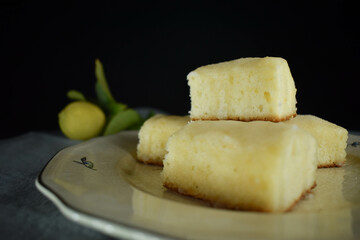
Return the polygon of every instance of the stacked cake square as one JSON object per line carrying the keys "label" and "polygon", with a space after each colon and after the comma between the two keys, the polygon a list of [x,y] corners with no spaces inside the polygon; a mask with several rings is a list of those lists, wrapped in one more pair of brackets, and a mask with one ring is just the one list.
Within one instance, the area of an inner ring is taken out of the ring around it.
{"label": "stacked cake square", "polygon": [[296,89],[287,61],[281,58],[267,57],[263,58],[241,58],[236,60],[203,66],[189,73],[187,77],[190,88],[191,106],[190,116],[192,120],[239,120],[243,121],[260,120],[267,120],[277,122],[289,119],[296,116]]}
{"label": "stacked cake square", "polygon": [[[190,116],[171,116],[159,115],[147,121],[139,132],[138,159],[143,162],[163,165],[162,180],[165,187],[187,195],[206,200],[216,206],[234,209],[271,212],[282,212],[291,209],[301,197],[315,186],[315,172],[318,167],[338,166],[345,162],[347,131],[336,125],[311,115],[297,115],[296,102],[296,88],[287,62],[284,58],[266,57],[264,58],[244,58],[201,67],[189,73],[187,77],[190,88],[191,107]],[[157,151],[155,146],[160,146]]]}

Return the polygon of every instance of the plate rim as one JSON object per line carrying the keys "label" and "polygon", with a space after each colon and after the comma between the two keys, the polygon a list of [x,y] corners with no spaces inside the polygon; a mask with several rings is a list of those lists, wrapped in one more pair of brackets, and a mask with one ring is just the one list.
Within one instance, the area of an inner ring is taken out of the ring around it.
{"label": "plate rim", "polygon": [[[171,237],[158,232],[138,227],[133,226],[129,224],[117,222],[110,220],[103,216],[99,216],[95,214],[78,209],[72,206],[42,180],[43,173],[49,164],[60,152],[65,150],[71,147],[87,142],[86,141],[78,143],[62,148],[55,153],[47,162],[42,168],[35,180],[35,185],[39,192],[41,192],[47,199],[51,201],[64,216],[73,221],[83,226],[88,227],[107,235],[118,238],[133,239],[160,240],[179,239],[172,236]],[[114,135],[109,135],[111,136],[99,137],[92,139],[102,139],[111,137]]]}
{"label": "plate rim", "polygon": [[[168,239],[181,239],[175,236],[166,235],[155,230],[151,230],[122,222],[117,222],[102,216],[76,208],[69,203],[64,199],[54,190],[43,181],[43,174],[49,164],[60,152],[72,147],[88,142],[86,141],[64,147],[57,151],[46,163],[36,178],[34,182],[37,189],[41,193],[56,206],[59,211],[68,219],[81,225],[95,230],[109,236],[117,238],[134,239],[159,239],[163,240]],[[352,135],[354,137],[360,137],[360,132],[354,131],[348,131],[348,136]],[[115,136],[111,135],[109,136],[99,137],[92,139],[104,139]]]}

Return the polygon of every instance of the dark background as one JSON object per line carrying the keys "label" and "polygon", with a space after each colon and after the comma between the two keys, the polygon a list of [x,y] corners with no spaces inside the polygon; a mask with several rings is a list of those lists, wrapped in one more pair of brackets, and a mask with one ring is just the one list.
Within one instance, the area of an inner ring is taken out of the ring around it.
{"label": "dark background", "polygon": [[110,87],[116,99],[132,107],[149,106],[164,110],[172,114],[185,115],[190,109],[189,90],[185,76],[192,70],[203,65],[244,57],[278,56],[287,59],[297,87],[298,113],[311,113],[352,130],[360,130],[358,123],[360,106],[358,85],[359,75],[359,25],[357,8],[349,1],[303,1],[297,4],[292,1],[245,1],[212,3],[208,1],[195,1],[188,3],[181,1],[151,1],[147,3],[116,1],[79,2],[75,1],[50,2],[26,1],[2,1],[0,7],[0,77],[1,81],[0,138],[15,136],[31,130],[49,131],[58,129],[57,114],[68,102],[66,92],[70,89],[78,89],[88,96],[94,96],[94,59],[99,58],[103,62]]}

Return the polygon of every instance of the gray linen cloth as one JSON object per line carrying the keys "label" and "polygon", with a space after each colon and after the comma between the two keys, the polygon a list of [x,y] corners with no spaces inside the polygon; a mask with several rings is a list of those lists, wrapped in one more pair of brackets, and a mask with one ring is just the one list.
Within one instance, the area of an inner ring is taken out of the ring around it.
{"label": "gray linen cloth", "polygon": [[59,133],[28,132],[29,133],[13,138],[0,141],[0,238],[3,239],[100,239],[111,239],[111,238],[93,230],[74,223],[63,216],[53,203],[41,194],[35,187],[35,180],[47,162],[60,150],[77,142],[66,138]]}
{"label": "gray linen cloth", "polygon": [[[39,240],[44,239],[77,239],[79,240],[84,239],[88,240],[97,239],[113,239],[101,233],[73,222],[64,217],[52,202],[40,193],[35,186],[35,180],[48,161],[59,151],[64,148],[80,142],[65,138],[60,131],[48,132],[30,132],[20,136],[4,140],[0,140],[0,239],[35,239]],[[159,113],[166,113],[160,110],[151,108],[138,108],[136,110],[145,118],[150,112]]]}

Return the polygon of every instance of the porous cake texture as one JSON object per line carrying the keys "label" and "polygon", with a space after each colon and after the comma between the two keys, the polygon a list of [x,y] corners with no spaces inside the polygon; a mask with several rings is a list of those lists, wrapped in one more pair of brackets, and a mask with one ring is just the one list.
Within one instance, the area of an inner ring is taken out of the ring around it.
{"label": "porous cake texture", "polygon": [[166,144],[170,136],[189,122],[190,120],[189,116],[182,116],[168,115],[158,114],[145,121],[139,132],[139,142],[137,146],[137,156],[138,160],[145,163],[158,165],[162,166],[164,157],[166,152]]}
{"label": "porous cake texture", "polygon": [[239,120],[243,121],[262,120],[267,120],[276,122],[286,120],[296,115],[296,91],[295,84],[286,60],[278,57],[267,57],[263,58],[244,58],[200,67],[189,73],[187,77],[190,88],[191,107],[190,116],[192,120]]}
{"label": "porous cake texture", "polygon": [[281,212],[291,209],[300,198],[315,185],[316,155],[316,142],[313,136],[295,125],[265,121],[244,122],[220,120],[221,121],[195,121],[191,122],[171,136],[167,144],[167,153],[165,157],[162,178],[164,186],[184,194],[209,201],[216,206],[237,209],[272,212]]}
{"label": "porous cake texture", "polygon": [[344,164],[346,160],[346,150],[348,135],[348,131],[345,129],[335,124],[315,116],[311,115],[297,115],[296,117],[284,122],[290,124],[294,124],[301,128],[306,130],[313,135],[317,142],[318,149],[317,152],[317,167],[333,167],[340,166]]}

